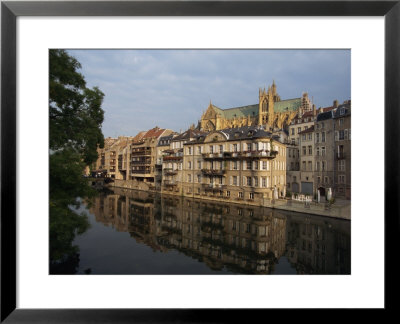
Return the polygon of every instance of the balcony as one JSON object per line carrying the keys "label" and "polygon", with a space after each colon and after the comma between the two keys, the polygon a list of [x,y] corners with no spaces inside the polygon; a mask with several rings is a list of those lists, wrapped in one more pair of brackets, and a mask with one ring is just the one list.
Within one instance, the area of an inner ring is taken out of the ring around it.
{"label": "balcony", "polygon": [[132,149],[131,155],[134,156],[140,155],[142,156],[151,155],[151,150],[149,149],[134,149],[133,151]]}
{"label": "balcony", "polygon": [[140,165],[151,164],[151,160],[132,160],[131,163],[133,165]]}
{"label": "balcony", "polygon": [[178,161],[182,160],[183,156],[163,156],[163,161]]}
{"label": "balcony", "polygon": [[131,174],[151,174],[150,170],[133,170],[132,169]]}
{"label": "balcony", "polygon": [[337,160],[347,159],[346,158],[346,154],[343,152],[337,152],[336,156]]}
{"label": "balcony", "polygon": [[220,190],[222,190],[226,188],[226,185],[222,184],[204,184],[203,182],[202,187],[205,191]]}
{"label": "balcony", "polygon": [[178,170],[174,170],[171,168],[167,168],[163,170],[165,175],[168,176],[172,175],[176,175],[178,172]]}
{"label": "balcony", "polygon": [[163,184],[165,187],[174,187],[178,185],[176,182],[170,181],[164,181]]}
{"label": "balcony", "polygon": [[222,159],[227,156],[224,154],[229,152],[224,152],[226,153],[202,153],[202,157],[207,160],[208,159]]}
{"label": "balcony", "polygon": [[201,171],[204,175],[211,176],[223,176],[226,172],[226,170],[222,169],[214,170],[216,169],[202,169]]}
{"label": "balcony", "polygon": [[238,154],[240,158],[266,158],[271,159],[275,158],[278,153],[277,151],[265,151],[261,150],[259,151],[246,151],[239,153]]}

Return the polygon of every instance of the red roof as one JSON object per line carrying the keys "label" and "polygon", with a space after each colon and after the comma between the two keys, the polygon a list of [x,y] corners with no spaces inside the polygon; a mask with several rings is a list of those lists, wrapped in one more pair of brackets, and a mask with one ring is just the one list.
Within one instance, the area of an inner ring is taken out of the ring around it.
{"label": "red roof", "polygon": [[155,128],[148,130],[144,136],[143,135],[143,139],[146,138],[153,138],[153,137],[157,138],[162,135],[162,133],[166,130],[156,127]]}

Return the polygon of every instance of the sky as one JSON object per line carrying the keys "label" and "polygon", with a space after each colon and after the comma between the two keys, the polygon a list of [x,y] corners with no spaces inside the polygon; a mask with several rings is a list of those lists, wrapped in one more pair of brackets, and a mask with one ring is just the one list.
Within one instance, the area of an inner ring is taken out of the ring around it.
{"label": "sky", "polygon": [[258,92],[260,88],[267,88],[275,80],[277,91],[282,100],[300,97],[303,92],[307,92],[317,108],[330,106],[336,98],[340,103],[351,98],[351,50],[68,50],[82,65],[81,73],[85,76],[88,87],[98,86],[105,95],[103,106],[105,117],[102,129],[105,137],[134,136],[140,131],[151,129],[156,126],[184,132],[191,124],[196,124],[210,103],[222,109],[258,104]]}

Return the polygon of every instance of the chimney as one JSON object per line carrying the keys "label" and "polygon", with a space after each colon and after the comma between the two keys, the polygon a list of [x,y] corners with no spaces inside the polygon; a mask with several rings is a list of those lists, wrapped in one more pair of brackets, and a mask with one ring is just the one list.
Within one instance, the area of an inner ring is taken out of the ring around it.
{"label": "chimney", "polygon": [[336,98],[333,102],[333,107],[336,108],[338,107],[338,101]]}

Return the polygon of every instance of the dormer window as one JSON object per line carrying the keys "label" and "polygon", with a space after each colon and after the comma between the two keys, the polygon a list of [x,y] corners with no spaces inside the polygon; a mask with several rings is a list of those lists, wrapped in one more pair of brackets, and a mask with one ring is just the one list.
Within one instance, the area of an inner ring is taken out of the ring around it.
{"label": "dormer window", "polygon": [[252,130],[248,132],[248,136],[251,137],[249,136],[253,136],[254,132]]}
{"label": "dormer window", "polygon": [[344,115],[345,113],[345,109],[343,108],[341,108],[339,112],[340,112],[340,115]]}

